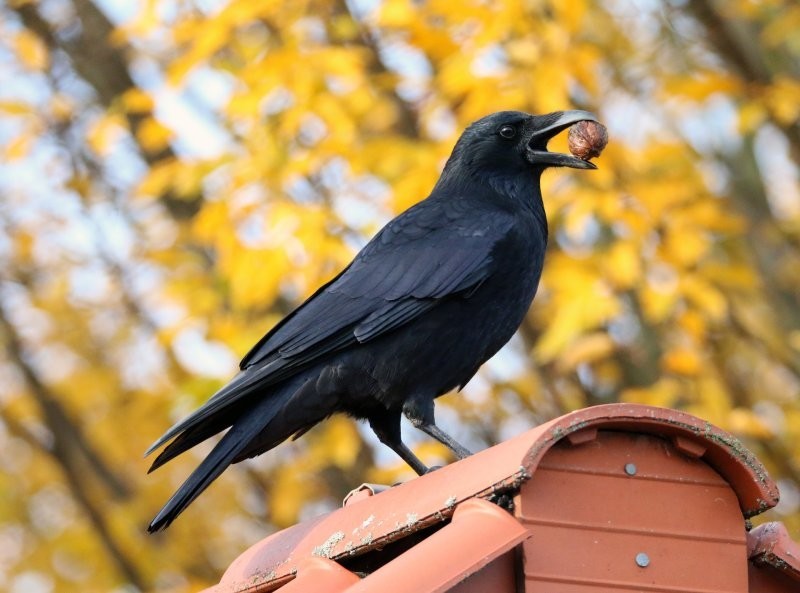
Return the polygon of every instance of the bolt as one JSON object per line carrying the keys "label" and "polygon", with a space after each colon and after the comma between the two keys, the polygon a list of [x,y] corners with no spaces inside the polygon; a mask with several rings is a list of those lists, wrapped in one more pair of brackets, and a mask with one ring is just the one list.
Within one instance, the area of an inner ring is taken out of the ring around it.
{"label": "bolt", "polygon": [[644,568],[648,566],[650,562],[649,556],[645,552],[641,552],[636,555],[635,560],[636,564],[640,567]]}
{"label": "bolt", "polygon": [[627,475],[632,476],[636,474],[637,472],[637,468],[635,464],[633,463],[628,463],[624,466],[624,470]]}

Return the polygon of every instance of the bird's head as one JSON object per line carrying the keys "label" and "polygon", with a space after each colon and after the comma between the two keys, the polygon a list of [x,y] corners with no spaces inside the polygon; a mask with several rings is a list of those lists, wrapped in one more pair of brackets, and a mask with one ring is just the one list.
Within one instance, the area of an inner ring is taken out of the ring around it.
{"label": "bird's head", "polygon": [[455,147],[451,161],[468,166],[470,170],[477,173],[484,172],[494,175],[513,175],[526,170],[539,172],[549,167],[568,167],[580,169],[596,169],[594,164],[570,155],[547,151],[548,141],[560,132],[581,121],[599,121],[592,113],[580,110],[554,112],[543,115],[533,115],[516,111],[501,111],[485,117],[475,122],[465,130]]}

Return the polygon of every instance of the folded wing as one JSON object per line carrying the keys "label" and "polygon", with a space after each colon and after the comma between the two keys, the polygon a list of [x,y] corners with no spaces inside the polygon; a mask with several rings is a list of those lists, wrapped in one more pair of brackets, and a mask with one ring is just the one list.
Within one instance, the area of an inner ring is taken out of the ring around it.
{"label": "folded wing", "polygon": [[492,273],[492,248],[508,231],[512,224],[511,217],[479,216],[459,217],[458,203],[433,204],[429,201],[425,209],[412,208],[389,224],[362,250],[345,270],[315,293],[260,340],[241,362],[241,372],[194,413],[171,428],[149,449],[148,453],[183,432],[201,424],[246,396],[276,384],[341,350],[367,342],[407,324],[448,298],[465,298]]}

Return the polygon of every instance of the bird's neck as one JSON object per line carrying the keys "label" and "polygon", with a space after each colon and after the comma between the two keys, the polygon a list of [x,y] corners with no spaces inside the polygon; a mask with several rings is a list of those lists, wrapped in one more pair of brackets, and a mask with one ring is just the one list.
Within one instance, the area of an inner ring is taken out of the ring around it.
{"label": "bird's neck", "polygon": [[434,190],[445,190],[444,194],[475,198],[478,192],[489,202],[497,207],[514,212],[527,212],[533,215],[546,237],[547,223],[540,186],[541,171],[534,170],[513,174],[478,172],[473,170],[471,174],[463,175],[463,169],[456,169],[458,174],[451,174],[446,166]]}

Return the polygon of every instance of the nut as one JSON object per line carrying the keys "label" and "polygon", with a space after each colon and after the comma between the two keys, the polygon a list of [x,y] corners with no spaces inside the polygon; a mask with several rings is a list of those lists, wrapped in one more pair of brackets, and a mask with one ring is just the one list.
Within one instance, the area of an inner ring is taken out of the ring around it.
{"label": "nut", "polygon": [[592,121],[581,121],[571,127],[568,134],[568,146],[571,153],[575,156],[583,160],[588,161],[593,158],[599,156],[605,147],[608,141],[608,136],[606,128],[602,124]]}

